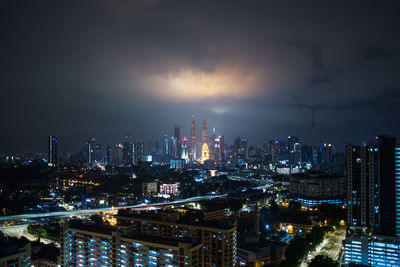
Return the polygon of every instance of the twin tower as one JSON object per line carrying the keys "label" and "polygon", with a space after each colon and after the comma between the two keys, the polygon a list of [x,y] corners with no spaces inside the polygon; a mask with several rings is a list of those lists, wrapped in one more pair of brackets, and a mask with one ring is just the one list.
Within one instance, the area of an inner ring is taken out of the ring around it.
{"label": "twin tower", "polygon": [[206,120],[203,120],[202,133],[202,140],[200,144],[198,142],[197,135],[196,122],[194,117],[193,115],[192,119],[190,147],[190,151],[189,156],[192,161],[198,161],[202,163],[207,160],[210,159],[209,147],[208,142],[208,130]]}

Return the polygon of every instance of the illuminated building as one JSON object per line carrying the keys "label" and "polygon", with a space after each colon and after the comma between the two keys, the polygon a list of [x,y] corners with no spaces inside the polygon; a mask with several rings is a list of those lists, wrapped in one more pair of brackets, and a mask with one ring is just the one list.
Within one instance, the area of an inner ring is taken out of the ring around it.
{"label": "illuminated building", "polygon": [[345,248],[344,261],[346,266],[352,265],[365,266],[400,266],[400,240],[396,238],[384,236],[363,236],[359,237],[347,237],[345,241]]}
{"label": "illuminated building", "polygon": [[[400,216],[398,220],[396,218],[396,212],[392,212],[398,210],[400,214],[400,207],[397,206],[396,198],[397,194],[396,187],[398,178],[398,172],[395,168],[398,159],[397,152],[396,139],[385,136],[379,136],[375,145],[352,146],[350,143],[347,147],[347,189],[348,221],[349,227],[372,227],[375,233],[380,235],[391,236],[400,235]],[[399,228],[395,227],[399,224]]]}
{"label": "illuminated building", "polygon": [[335,152],[334,146],[331,144],[324,143],[321,147],[321,158],[322,156],[321,163],[324,164],[329,164],[333,162],[334,150]]}
{"label": "illuminated building", "polygon": [[209,158],[209,151],[207,143],[203,143],[202,147],[202,151],[201,162],[204,163],[204,161],[208,160]]}
{"label": "illuminated building", "polygon": [[172,135],[171,140],[169,147],[169,155],[173,158],[178,158],[178,153],[177,155],[178,151],[177,148],[178,140],[174,137]]}
{"label": "illuminated building", "polygon": [[208,144],[208,130],[206,120],[203,120],[202,133],[202,146],[204,143]]}
{"label": "illuminated building", "polygon": [[289,199],[298,202],[303,206],[312,207],[316,207],[320,205],[325,203],[334,204],[340,205],[344,203],[345,189],[345,178],[341,176],[332,176],[326,175],[322,173],[314,173],[302,174],[300,173],[291,175],[290,179],[289,190]]}
{"label": "illuminated building", "polygon": [[135,163],[142,162],[144,161],[144,143],[141,139],[135,146],[134,152],[135,156],[134,157]]}
{"label": "illuminated building", "polygon": [[125,138],[123,145],[122,156],[122,160],[124,165],[126,166],[130,166],[134,164],[134,145],[131,139],[131,137],[130,135],[126,135]]}
{"label": "illuminated building", "polygon": [[49,136],[48,151],[48,165],[51,166],[55,166],[58,162],[57,150],[57,146],[58,140],[56,136]]}
{"label": "illuminated building", "polygon": [[123,149],[124,147],[122,143],[118,143],[113,147],[112,156],[112,162],[117,165],[119,165],[123,163]]}
{"label": "illuminated building", "polygon": [[160,187],[160,191],[158,191],[162,194],[177,195],[178,195],[179,191],[178,192],[179,184],[180,183],[175,183],[171,184],[161,184]]}
{"label": "illuminated building", "polygon": [[175,126],[174,131],[174,137],[176,141],[176,153],[175,157],[179,158],[179,156],[180,158],[182,153],[181,150],[182,150],[180,130],[180,126]]}
{"label": "illuminated building", "polygon": [[106,152],[104,160],[104,165],[106,166],[110,164],[112,160],[111,157],[112,152],[111,151],[111,147],[109,146],[106,147]]}
{"label": "illuminated building", "polygon": [[169,155],[169,141],[168,136],[166,133],[163,138],[163,154],[165,155]]}
{"label": "illuminated building", "polygon": [[157,193],[158,189],[157,182],[145,182],[143,183],[142,184],[142,195],[149,196]]}
{"label": "illuminated building", "polygon": [[170,162],[170,168],[173,169],[181,169],[185,168],[185,166],[186,160],[184,159],[171,159]]}
{"label": "illuminated building", "polygon": [[96,148],[96,142],[94,137],[93,137],[91,138],[90,138],[87,144],[87,148],[88,162],[88,166],[89,168],[93,168],[95,166],[96,156],[96,151],[95,146]]}
{"label": "illuminated building", "polygon": [[192,161],[196,161],[197,157],[196,152],[197,154],[197,141],[196,128],[196,124],[194,116],[192,118],[191,134],[190,147],[190,158]]}
{"label": "illuminated building", "polygon": [[188,142],[187,138],[185,137],[183,137],[181,144],[181,159],[183,159],[187,162],[189,159]]}
{"label": "illuminated building", "polygon": [[[400,191],[400,148],[396,143],[396,139],[386,136],[379,136],[376,143],[372,145],[353,146],[350,143],[347,147],[347,205],[349,234],[347,235],[345,243],[345,265],[358,264],[376,266],[400,266]],[[372,228],[372,232],[365,232]]]}
{"label": "illuminated building", "polygon": [[0,244],[1,253],[0,256],[0,266],[19,266],[23,267],[34,266],[32,265],[31,264],[31,243],[29,243],[29,242],[24,245],[16,243],[11,242],[11,243]]}
{"label": "illuminated building", "polygon": [[224,136],[222,135],[223,136],[219,136],[219,145],[218,160],[220,161],[224,161],[226,159],[225,156],[225,149]]}
{"label": "illuminated building", "polygon": [[209,151],[210,159],[215,160],[213,159],[217,159],[216,155],[216,151],[215,144],[216,146],[215,140],[216,142],[215,133],[215,128],[213,128],[213,130],[209,137]]}
{"label": "illuminated building", "polygon": [[165,212],[161,214],[148,213],[132,214],[123,214],[117,216],[118,224],[125,225],[132,225],[138,235],[177,240],[193,239],[198,241],[201,245],[201,250],[198,255],[200,255],[197,265],[187,265],[190,266],[205,266],[232,267],[237,266],[237,246],[236,223],[228,220],[221,221],[191,222],[187,221],[185,217],[180,215],[175,212]]}
{"label": "illuminated building", "polygon": [[78,224],[74,225],[64,224],[61,227],[61,266],[118,266],[122,267],[129,266],[141,267],[160,266],[170,267],[175,266],[200,266],[202,244],[192,239],[184,239],[178,240],[174,239],[139,235],[135,232],[134,225],[130,226],[117,225],[116,227],[108,227],[101,225],[92,225]]}
{"label": "illuminated building", "polygon": [[297,164],[301,164],[302,162],[302,151],[301,147],[302,149],[301,143],[295,143],[294,146],[294,162]]}

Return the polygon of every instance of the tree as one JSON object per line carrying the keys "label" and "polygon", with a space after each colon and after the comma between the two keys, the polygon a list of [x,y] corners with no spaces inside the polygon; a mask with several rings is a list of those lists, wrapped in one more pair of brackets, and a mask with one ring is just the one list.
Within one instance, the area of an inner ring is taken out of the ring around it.
{"label": "tree", "polygon": [[279,209],[278,205],[276,203],[274,198],[271,198],[270,203],[270,210],[273,212],[277,212]]}
{"label": "tree", "polygon": [[288,208],[292,210],[298,211],[301,210],[301,204],[299,202],[295,201],[290,201],[289,204]]}
{"label": "tree", "polygon": [[320,255],[319,255],[315,257],[309,265],[309,267],[338,267],[339,265],[337,262],[330,258],[326,256]]}

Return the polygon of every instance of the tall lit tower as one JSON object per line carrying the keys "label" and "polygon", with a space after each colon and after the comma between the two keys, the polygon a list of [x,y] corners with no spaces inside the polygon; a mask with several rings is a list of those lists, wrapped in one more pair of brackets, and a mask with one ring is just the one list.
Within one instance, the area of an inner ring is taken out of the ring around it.
{"label": "tall lit tower", "polygon": [[88,141],[87,146],[87,150],[88,156],[87,161],[88,159],[88,167],[91,168],[95,167],[96,155],[96,151],[95,146],[96,148],[96,142],[95,137],[91,137]]}
{"label": "tall lit tower", "polygon": [[183,137],[181,144],[181,159],[184,159],[187,163],[189,158],[188,151],[188,141],[186,137]]}
{"label": "tall lit tower", "polygon": [[192,120],[191,132],[190,149],[191,159],[195,161],[197,159],[196,154],[197,141],[196,130],[196,125],[195,118],[193,115]]}
{"label": "tall lit tower", "polygon": [[208,146],[208,130],[206,120],[203,120],[202,133],[202,146],[205,142]]}
{"label": "tall lit tower", "polygon": [[49,144],[48,149],[49,147],[48,154],[48,165],[50,166],[54,166],[58,163],[57,152],[57,146],[58,140],[56,136],[49,136]]}

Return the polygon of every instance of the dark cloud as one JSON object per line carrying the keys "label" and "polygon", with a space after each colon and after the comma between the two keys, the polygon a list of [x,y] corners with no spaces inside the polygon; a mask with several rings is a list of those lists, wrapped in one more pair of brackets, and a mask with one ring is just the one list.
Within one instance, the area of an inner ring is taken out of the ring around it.
{"label": "dark cloud", "polygon": [[207,119],[209,125],[227,136],[228,140],[239,135],[246,136],[253,144],[264,138],[278,138],[284,135],[298,135],[306,142],[310,142],[311,109],[315,110],[319,140],[341,144],[381,133],[399,135],[400,127],[386,118],[396,118],[398,111],[400,80],[397,73],[400,68],[397,53],[400,47],[398,14],[400,5],[396,2],[360,2],[343,3],[332,1],[321,3],[317,1],[284,3],[213,1],[95,1],[60,2],[50,1],[3,1],[0,5],[0,32],[2,39],[0,46],[0,120],[3,126],[0,132],[0,150],[46,150],[46,136],[52,134],[59,135],[64,150],[78,150],[89,136],[96,136],[102,143],[111,144],[127,133],[146,140],[158,139],[165,133],[171,134],[174,125],[182,125],[183,134],[189,134],[191,115]]}
{"label": "dark cloud", "polygon": [[383,47],[379,47],[373,46],[367,48],[364,53],[364,58],[367,60],[371,60],[380,57],[392,57],[396,55],[396,52],[385,48]]}

